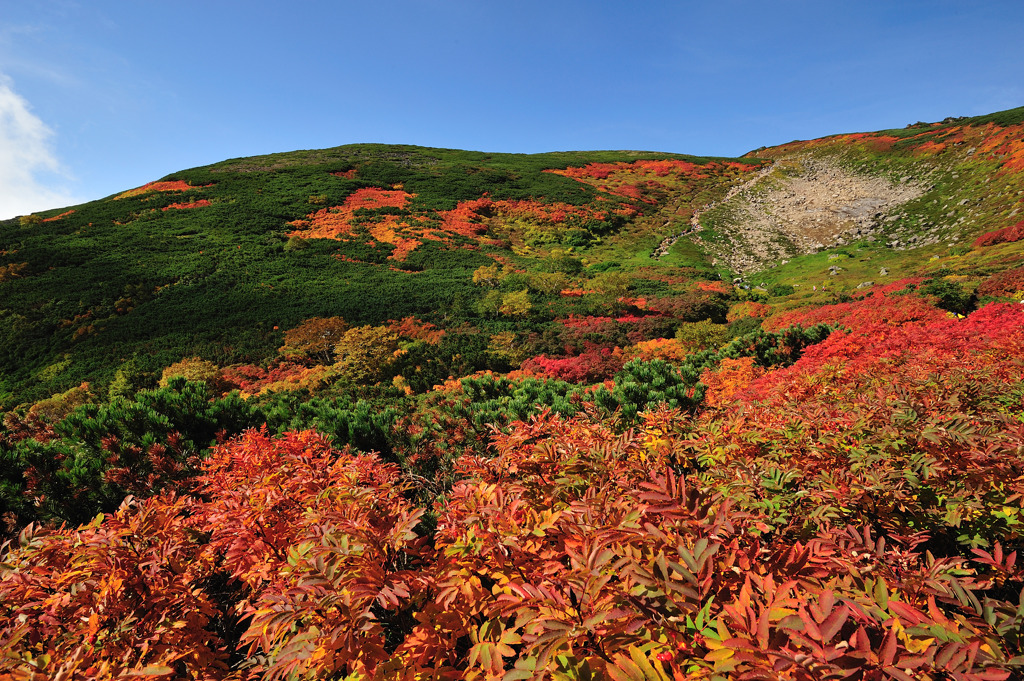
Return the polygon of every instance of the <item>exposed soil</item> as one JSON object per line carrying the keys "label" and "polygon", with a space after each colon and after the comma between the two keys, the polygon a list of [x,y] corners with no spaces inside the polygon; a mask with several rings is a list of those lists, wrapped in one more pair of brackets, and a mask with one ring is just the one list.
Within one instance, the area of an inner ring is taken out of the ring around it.
{"label": "exposed soil", "polygon": [[879,232],[884,219],[894,208],[921,195],[925,188],[911,181],[896,185],[885,178],[856,175],[821,158],[803,157],[779,161],[766,172],[743,186],[717,206],[707,208],[699,214],[711,217],[700,224],[714,224],[716,235],[705,238],[698,226],[693,237],[717,262],[724,262],[736,273],[755,271],[797,254],[810,253],[844,244]]}

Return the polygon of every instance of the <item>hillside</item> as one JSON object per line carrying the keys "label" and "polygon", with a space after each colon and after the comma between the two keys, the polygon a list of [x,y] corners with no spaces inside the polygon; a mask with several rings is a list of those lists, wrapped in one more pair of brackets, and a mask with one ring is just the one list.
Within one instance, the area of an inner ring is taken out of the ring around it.
{"label": "hillside", "polygon": [[[197,355],[220,364],[267,361],[281,344],[284,331],[311,317],[341,316],[354,323],[375,323],[413,315],[447,328],[486,317],[473,309],[482,293],[471,281],[475,268],[497,263],[524,270],[567,270],[570,283],[583,272],[583,260],[605,272],[686,265],[702,276],[713,276],[703,259],[687,262],[685,254],[657,263],[643,256],[696,206],[714,199],[748,171],[749,164],[626,152],[516,156],[415,148],[358,145],[319,152],[301,152],[238,160],[183,172],[104,200],[2,224],[0,238],[4,291],[0,399],[7,407],[53,394],[82,383],[108,384],[118,367],[130,362],[133,371],[152,374],[184,356]],[[605,191],[574,178],[547,171],[604,163],[624,164]],[[557,292],[542,297],[557,308],[544,316],[572,313],[572,304],[559,304]],[[648,158],[664,159],[668,166],[643,165]],[[650,274],[647,287],[668,288]]]}
{"label": "hillside", "polygon": [[1009,679],[1024,670],[1024,571],[1018,563],[1024,494],[1024,107],[996,114],[790,143],[731,159],[631,151],[506,154],[367,144],[238,159],[180,172],[102,200],[0,223],[0,538],[11,537],[0,561],[0,678],[391,679]]}

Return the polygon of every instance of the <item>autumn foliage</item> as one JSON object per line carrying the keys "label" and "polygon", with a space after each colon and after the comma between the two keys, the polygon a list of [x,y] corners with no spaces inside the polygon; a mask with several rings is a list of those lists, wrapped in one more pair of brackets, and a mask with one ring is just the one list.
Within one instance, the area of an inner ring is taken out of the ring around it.
{"label": "autumn foliage", "polygon": [[191,202],[173,203],[160,209],[163,211],[174,209],[179,210],[186,209],[190,209],[208,206],[210,205],[210,201],[206,199],[203,199]]}
{"label": "autumn foliage", "polygon": [[124,199],[138,196],[153,192],[184,192],[202,187],[195,187],[184,181],[178,180],[172,181],[160,181],[147,183],[146,185],[124,192],[113,198],[118,199]]}
{"label": "autumn foliage", "polygon": [[[125,502],[118,512],[75,529],[27,528],[7,552],[0,570],[0,672],[16,678],[112,678],[281,679],[355,675],[367,678],[714,678],[1007,679],[1020,672],[1019,604],[1024,572],[1016,561],[1024,510],[1024,434],[1019,359],[1024,353],[1024,310],[1013,304],[989,305],[964,320],[923,313],[916,296],[888,293],[802,315],[848,323],[786,368],[765,369],[751,356],[729,359],[704,374],[708,410],[695,414],[656,408],[625,431],[593,409],[568,418],[545,413],[492,435],[488,458],[468,453],[453,461],[454,484],[432,509],[413,503],[430,483],[371,455],[336,448],[316,432],[293,432],[277,438],[256,430],[215,449],[185,491]],[[421,334],[413,319],[392,327]],[[863,320],[869,302],[880,311]]]}
{"label": "autumn foliage", "polygon": [[981,247],[1004,243],[1012,243],[1024,239],[1024,219],[1010,226],[1001,229],[986,233],[978,237],[974,242],[974,247]]}
{"label": "autumn foliage", "polygon": [[297,326],[285,332],[284,337],[284,344],[279,350],[282,354],[313,358],[323,364],[330,363],[333,359],[335,347],[349,327],[343,318],[335,316],[327,318],[314,317],[306,320]]}
{"label": "autumn foliage", "polygon": [[982,297],[1024,297],[1024,267],[1011,268],[994,274],[982,281],[978,288],[977,294]]}
{"label": "autumn foliage", "polygon": [[[340,155],[289,180],[287,165],[253,167],[236,176],[197,172],[125,192],[102,224],[127,240],[145,224],[171,223],[184,244],[213,213],[181,210],[244,204],[243,185],[267,189],[255,241],[202,245],[201,270],[175,268],[175,280],[117,287],[109,301],[56,301],[60,314],[48,322],[41,307],[0,312],[10,327],[34,343],[94,343],[118,359],[113,382],[82,382],[89,369],[79,357],[25,352],[21,380],[45,385],[0,420],[0,645],[0,680],[278,680],[847,681],[1004,681],[1024,677],[1024,321],[1020,223],[1003,228],[1020,198],[907,202],[900,225],[920,225],[921,216],[971,210],[989,231],[969,247],[931,244],[920,267],[909,266],[912,252],[851,243],[848,268],[812,289],[819,254],[760,278],[775,285],[746,292],[703,266],[699,252],[680,247],[660,261],[633,248],[686,228],[695,212],[738,190],[764,164],[705,159],[645,159],[632,152],[550,157],[550,164],[509,158],[493,168],[448,150],[400,151],[361,144],[358,158]],[[786,152],[818,154],[840,144],[857,163],[882,152],[936,167],[957,154],[992,169],[992,181],[1011,184],[1021,159],[1020,125],[946,123],[792,143]],[[187,347],[154,337],[141,346],[112,342],[164,299],[181,302],[191,287],[224,297],[224,307],[267,306],[243,335],[209,328]],[[1,253],[0,281],[14,300],[48,273],[32,235],[100,231],[94,206],[50,218],[28,218]],[[260,285],[246,290],[228,267],[237,259]],[[895,272],[876,285],[856,283],[883,264]],[[0,396],[14,404],[13,381],[4,373]],[[279,182],[300,190],[286,200],[270,190]],[[320,299],[299,303],[300,281]],[[936,192],[955,178],[935,173]],[[546,193],[526,191],[539,176]]]}
{"label": "autumn foliage", "polygon": [[550,172],[590,184],[603,191],[643,203],[656,203],[660,194],[668,187],[708,179],[715,176],[749,172],[756,169],[757,165],[732,162],[722,163],[714,161],[702,164],[678,159],[640,160],[630,163],[623,162],[609,163],[592,163],[582,167],[572,167],[561,170],[550,170]]}

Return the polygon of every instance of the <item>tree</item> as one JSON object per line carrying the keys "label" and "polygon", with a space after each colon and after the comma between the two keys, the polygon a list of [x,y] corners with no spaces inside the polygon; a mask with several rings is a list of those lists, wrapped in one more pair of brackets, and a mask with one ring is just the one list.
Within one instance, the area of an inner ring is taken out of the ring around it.
{"label": "tree", "polygon": [[502,315],[524,317],[529,313],[531,306],[528,289],[524,289],[520,291],[506,294],[502,297],[499,311]]}
{"label": "tree", "polygon": [[539,292],[548,295],[558,294],[562,290],[568,288],[570,284],[570,280],[564,273],[560,272],[549,273],[541,272],[533,274],[529,278],[529,286]]}
{"label": "tree", "polygon": [[367,384],[377,383],[382,380],[385,368],[400,354],[398,334],[384,326],[367,326],[353,327],[346,331],[334,348],[336,360],[334,367],[340,375],[353,382]]}
{"label": "tree", "polygon": [[707,319],[699,322],[684,322],[678,328],[675,337],[691,352],[709,349],[714,350],[719,348],[730,339],[731,334],[728,326],[723,324],[716,324]]}
{"label": "tree", "polygon": [[490,338],[486,352],[490,356],[505,360],[512,366],[518,366],[521,362],[529,357],[529,350],[517,336],[514,331],[506,331],[493,334]]}
{"label": "tree", "polygon": [[163,370],[161,378],[158,384],[161,387],[168,387],[170,381],[173,377],[180,376],[189,381],[202,382],[219,392],[223,385],[221,370],[215,363],[196,357],[184,359],[171,365]]}
{"label": "tree", "polygon": [[341,316],[325,318],[315,317],[306,320],[296,327],[285,332],[285,344],[278,350],[283,354],[312,358],[322,364],[331,364],[334,360],[334,349],[348,329],[348,325]]}
{"label": "tree", "polygon": [[497,263],[487,266],[482,266],[476,269],[473,274],[473,283],[479,285],[491,287],[497,287],[501,280],[500,272]]}
{"label": "tree", "polygon": [[488,290],[481,299],[476,302],[475,307],[477,313],[483,316],[487,316],[496,315],[503,302],[503,294],[498,290]]}

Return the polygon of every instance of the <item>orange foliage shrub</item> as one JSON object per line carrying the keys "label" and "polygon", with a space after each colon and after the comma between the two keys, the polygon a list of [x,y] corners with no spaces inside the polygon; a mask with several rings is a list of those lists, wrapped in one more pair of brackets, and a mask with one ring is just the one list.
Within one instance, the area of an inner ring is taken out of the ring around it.
{"label": "orange foliage shrub", "polygon": [[[410,596],[422,597],[426,577],[415,568],[429,549],[414,531],[423,511],[410,506],[398,467],[380,463],[375,457],[334,451],[326,438],[313,432],[291,433],[277,440],[253,431],[237,441],[217,448],[207,461],[194,498],[166,495],[139,502],[128,499],[117,513],[80,528],[43,531],[29,527],[0,566],[0,678],[18,678],[116,679],[139,676],[157,679],[226,679],[285,678],[304,671],[309,679],[371,671],[385,660],[403,658],[386,640],[392,620],[409,614]],[[229,644],[247,653],[254,667],[246,672],[231,670],[226,631],[237,638]]]}
{"label": "orange foliage shrub", "polygon": [[76,212],[73,208],[60,214],[52,217],[48,218],[42,220],[43,223],[58,221]]}
{"label": "orange foliage shrub", "polygon": [[731,284],[721,281],[697,281],[696,286],[699,290],[728,295],[734,294],[734,288]]}
{"label": "orange foliage shrub", "polygon": [[707,388],[705,395],[705,404],[711,407],[723,406],[731,402],[735,395],[765,373],[765,368],[754,365],[754,357],[742,357],[737,359],[726,358],[722,360],[718,368],[713,371],[708,370],[703,373],[700,380]]}
{"label": "orange foliage shrub", "polygon": [[293,355],[315,359],[322,364],[330,364],[333,360],[334,347],[340,340],[349,326],[342,317],[335,316],[327,318],[314,317],[304,321],[294,328],[284,332],[284,344],[277,350],[284,355]]}
{"label": "orange foliage shrub", "polygon": [[141,195],[152,192],[182,192],[197,188],[201,188],[204,186],[196,187],[191,185],[184,181],[165,181],[161,182],[151,182],[137,188],[122,193],[114,197],[115,200],[123,199]]}
{"label": "orange foliage shrub", "polygon": [[[343,239],[353,236],[357,225],[357,211],[387,208],[406,209],[409,201],[416,196],[398,189],[361,188],[349,195],[343,205],[321,209],[303,219],[287,223],[296,228],[288,237]],[[421,225],[428,219],[421,215],[398,216],[386,213],[370,222],[360,223],[377,242],[390,244],[395,247],[389,258],[401,262],[427,238],[439,239]]]}
{"label": "orange foliage shrub", "polygon": [[184,521],[189,501],[169,496],[138,502],[129,498],[116,513],[76,529],[49,530],[31,526],[22,531],[18,547],[6,555],[0,573],[0,645],[6,653],[21,648],[25,656],[7,654],[0,659],[0,677],[7,679],[114,679],[140,676],[151,678],[225,679],[228,668],[224,642],[216,630],[217,609],[209,595],[197,587],[197,581],[211,572],[192,531]]}
{"label": "orange foliage shrub", "polygon": [[165,212],[172,209],[189,209],[208,206],[211,205],[209,200],[205,199],[202,199],[197,201],[185,203],[173,203],[160,209]]}
{"label": "orange foliage shrub", "polygon": [[19,278],[26,269],[27,271],[28,263],[26,262],[24,263],[10,263],[6,265],[0,265],[0,283],[16,278]]}
{"label": "orange foliage shrub", "polygon": [[438,345],[442,340],[446,334],[445,330],[437,328],[433,323],[418,321],[415,317],[409,316],[399,320],[391,320],[388,325],[388,329],[401,336],[409,339],[423,342],[429,345]]}
{"label": "orange foliage shrub", "polygon": [[730,306],[726,316],[727,321],[730,322],[745,318],[767,318],[771,313],[771,307],[766,304],[749,301],[743,301]]}
{"label": "orange foliage shrub", "polygon": [[413,195],[400,190],[386,190],[374,188],[362,188],[349,195],[343,205],[318,210],[307,216],[307,220],[301,220],[288,223],[300,228],[289,234],[307,238],[332,238],[336,239],[351,233],[355,211],[359,209],[375,209],[387,207],[404,209]]}
{"label": "orange foliage shrub", "polygon": [[671,362],[683,361],[692,350],[691,348],[677,339],[657,338],[639,342],[625,349],[624,356],[627,360],[641,358],[645,360],[660,359]]}

